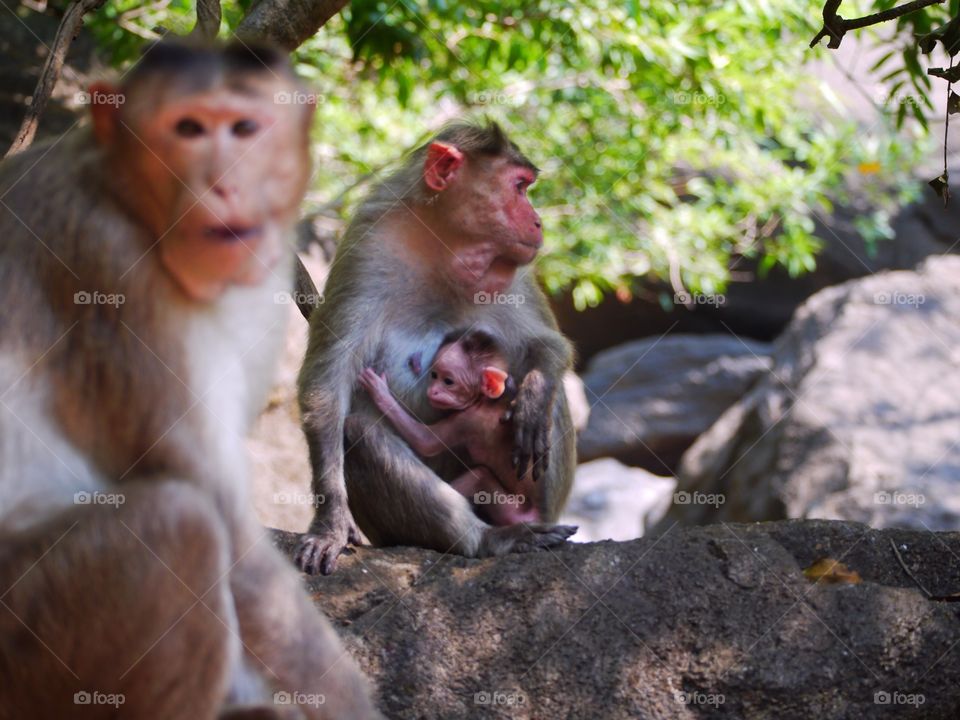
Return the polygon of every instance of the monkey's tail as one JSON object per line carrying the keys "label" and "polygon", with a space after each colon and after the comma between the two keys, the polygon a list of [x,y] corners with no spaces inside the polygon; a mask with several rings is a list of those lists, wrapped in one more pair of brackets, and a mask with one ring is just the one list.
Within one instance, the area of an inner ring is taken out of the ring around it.
{"label": "monkey's tail", "polygon": [[300,258],[296,255],[295,262],[295,294],[294,299],[298,307],[305,319],[309,320],[311,313],[318,307],[321,302],[320,294],[309,273]]}

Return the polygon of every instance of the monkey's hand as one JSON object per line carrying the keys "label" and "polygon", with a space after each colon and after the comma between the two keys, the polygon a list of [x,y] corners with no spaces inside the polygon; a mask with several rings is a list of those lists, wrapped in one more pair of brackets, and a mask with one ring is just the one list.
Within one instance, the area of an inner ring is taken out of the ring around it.
{"label": "monkey's hand", "polygon": [[530,468],[535,482],[548,470],[553,396],[551,385],[539,370],[533,370],[524,377],[511,410],[504,417],[505,422],[512,420],[514,427],[514,447],[512,461],[519,478],[523,478]]}
{"label": "monkey's hand", "polygon": [[321,574],[329,576],[336,568],[337,560],[348,544],[362,545],[362,537],[347,507],[336,510],[324,519],[319,527],[312,525],[308,533],[303,535],[294,558],[295,564],[304,572],[311,575]]}
{"label": "monkey's hand", "polygon": [[382,412],[386,412],[392,406],[394,399],[388,385],[386,378],[386,373],[378,374],[373,369],[368,367],[363,370],[359,376],[359,383],[365,389]]}

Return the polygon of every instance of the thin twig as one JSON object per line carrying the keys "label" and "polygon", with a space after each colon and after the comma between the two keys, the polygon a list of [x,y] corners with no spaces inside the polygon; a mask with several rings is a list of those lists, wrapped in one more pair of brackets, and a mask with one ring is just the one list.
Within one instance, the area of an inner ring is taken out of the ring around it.
{"label": "thin twig", "polygon": [[915,0],[893,8],[858,18],[848,20],[843,18],[835,12],[840,8],[841,0],[826,0],[823,12],[823,27],[810,43],[810,48],[815,47],[824,36],[831,36],[827,46],[832,49],[839,48],[842,39],[847,30],[858,29],[895,19],[934,4],[941,4],[945,0]]}
{"label": "thin twig", "polygon": [[908,576],[930,601],[943,602],[960,602],[960,593],[955,593],[947,595],[935,595],[928,590],[908,567],[905,562],[896,545],[895,541],[891,537],[890,543],[896,557],[901,567]]}
{"label": "thin twig", "polygon": [[945,0],[915,0],[890,9],[852,20],[845,20],[844,23],[847,29],[858,29],[883,22],[895,19],[930,5],[942,3]]}
{"label": "thin twig", "polygon": [[[945,122],[943,148],[943,160],[944,164],[943,179],[946,186],[943,196],[944,206],[946,208],[948,204],[950,195],[949,191],[948,164],[948,141],[949,129],[950,107],[950,98],[952,81],[948,81],[947,92],[946,90],[947,107],[945,114]],[[950,56],[950,64],[949,69],[953,69],[953,56]]]}
{"label": "thin twig", "polygon": [[81,29],[84,15],[102,6],[106,0],[79,0],[68,7],[60,24],[32,97],[32,101],[12,144],[5,156],[9,156],[27,148],[35,137],[40,118],[58,80],[71,44]]}
{"label": "thin twig", "polygon": [[904,571],[921,591],[926,595],[928,599],[933,597],[932,593],[926,588],[908,567],[897,547],[895,542],[891,537],[890,544],[901,567]]}

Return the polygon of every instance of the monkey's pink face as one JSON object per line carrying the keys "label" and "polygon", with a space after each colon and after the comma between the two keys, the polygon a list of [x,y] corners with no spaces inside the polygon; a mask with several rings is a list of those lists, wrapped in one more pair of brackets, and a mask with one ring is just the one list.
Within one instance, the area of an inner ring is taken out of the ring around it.
{"label": "monkey's pink face", "polygon": [[431,368],[430,381],[427,392],[428,401],[432,407],[442,410],[463,410],[475,402],[480,397],[477,376],[470,357],[466,354],[457,342],[441,347]]}
{"label": "monkey's pink face", "polygon": [[487,157],[482,155],[468,159],[458,148],[436,141],[428,149],[424,167],[424,180],[428,189],[438,193],[439,200],[434,209],[440,220],[440,232],[444,237],[443,250],[450,253],[449,272],[455,284],[470,296],[478,291],[499,292],[511,284],[518,267],[532,262],[543,243],[541,220],[527,196],[528,189],[536,180],[535,170],[505,157]]}
{"label": "monkey's pink face", "polygon": [[143,199],[134,212],[155,237],[162,265],[189,297],[203,301],[215,300],[231,284],[250,285],[261,283],[286,250],[286,236],[296,217],[309,175],[307,138],[309,111],[303,106],[276,103],[277,82],[252,81],[243,93],[224,88],[181,97],[151,99],[126,110],[120,107],[116,141],[124,150],[125,161],[134,163],[134,176],[139,182]]}
{"label": "monkey's pink face", "polygon": [[532,169],[512,163],[502,158],[489,163],[487,167],[468,174],[473,182],[471,197],[464,201],[461,221],[463,226],[480,236],[486,236],[493,245],[498,258],[519,266],[532,262],[543,244],[542,223],[527,194],[529,188],[536,180],[536,175]]}
{"label": "monkey's pink face", "polygon": [[498,179],[504,187],[501,196],[503,200],[502,210],[504,227],[510,231],[505,236],[508,241],[504,247],[505,253],[519,264],[526,264],[534,260],[543,243],[542,222],[527,195],[528,188],[536,181],[536,175],[530,168],[507,165],[500,172]]}

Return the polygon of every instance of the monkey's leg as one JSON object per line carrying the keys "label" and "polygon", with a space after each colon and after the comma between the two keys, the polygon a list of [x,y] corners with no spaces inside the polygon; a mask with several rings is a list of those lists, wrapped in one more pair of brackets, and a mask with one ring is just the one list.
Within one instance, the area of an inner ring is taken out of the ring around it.
{"label": "monkey's leg", "polygon": [[344,461],[349,503],[354,516],[364,533],[377,545],[411,545],[460,554],[471,558],[534,550],[561,544],[577,529],[572,526],[537,524],[495,528],[486,524],[475,515],[468,500],[422,463],[405,442],[380,423],[359,415],[353,415],[348,432],[348,450]]}
{"label": "monkey's leg", "polygon": [[527,523],[540,523],[540,515],[536,508],[526,503],[508,503],[493,503],[485,510],[491,524],[502,527]]}
{"label": "monkey's leg", "polygon": [[482,492],[490,493],[503,490],[502,486],[490,470],[482,466],[478,466],[467,471],[449,483],[450,485],[468,500],[475,501],[475,494]]}
{"label": "monkey's leg", "polygon": [[536,488],[530,483],[522,484],[517,488],[506,488],[488,468],[480,466],[466,472],[451,482],[451,486],[474,504],[481,517],[494,526],[500,527],[524,523],[540,523],[540,515],[534,502]]}
{"label": "monkey's leg", "polygon": [[237,609],[241,635],[248,666],[263,675],[276,693],[274,697],[278,703],[295,705],[304,717],[343,720],[370,720],[380,717],[370,699],[368,683],[328,622],[315,606],[304,589],[299,574],[272,545],[267,531],[251,522],[245,529],[235,551],[239,559],[231,572],[231,586]]}
{"label": "monkey's leg", "polygon": [[25,533],[3,537],[0,547],[0,716],[3,720],[121,717],[137,720],[214,719],[226,693],[232,662],[239,657],[235,618],[225,577],[229,567],[228,539],[220,517],[207,497],[183,482],[130,483],[122,488],[124,503],[118,506],[81,505]]}

